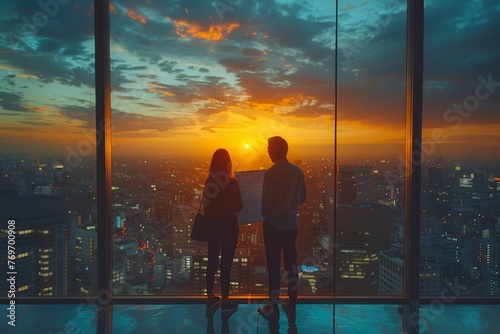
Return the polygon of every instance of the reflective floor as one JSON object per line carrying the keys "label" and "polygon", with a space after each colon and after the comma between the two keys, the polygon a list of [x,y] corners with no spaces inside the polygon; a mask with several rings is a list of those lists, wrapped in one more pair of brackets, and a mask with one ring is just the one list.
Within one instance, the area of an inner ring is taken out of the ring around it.
{"label": "reflective floor", "polygon": [[[258,304],[241,304],[239,310],[227,318],[222,318],[220,309],[207,318],[203,304],[181,305],[113,305],[113,333],[119,334],[212,333],[235,333],[239,334],[260,333],[325,333],[354,334],[389,333],[402,334],[403,317],[396,305],[345,305],[301,304],[297,306],[297,317],[294,324],[280,308],[279,316],[269,321],[256,314]],[[9,319],[4,316],[0,329],[0,333],[46,334],[62,334],[97,333],[96,309],[93,305],[82,304],[78,305],[17,305],[15,315],[15,327],[8,324]],[[446,333],[459,334],[463,333],[500,334],[500,305],[470,305],[434,304],[421,307],[418,333]],[[6,305],[2,305],[5,314]]]}

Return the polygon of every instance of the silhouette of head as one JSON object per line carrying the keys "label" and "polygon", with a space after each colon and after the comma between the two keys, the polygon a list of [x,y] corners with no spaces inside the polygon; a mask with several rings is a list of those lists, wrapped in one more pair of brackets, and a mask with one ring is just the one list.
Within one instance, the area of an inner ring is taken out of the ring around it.
{"label": "silhouette of head", "polygon": [[270,157],[273,162],[280,160],[286,159],[286,157],[288,150],[288,145],[286,141],[286,140],[279,136],[275,136],[268,139],[268,152]]}
{"label": "silhouette of head", "polygon": [[232,165],[229,153],[224,149],[217,149],[214,153],[211,161],[210,170],[210,175],[217,175],[221,172],[224,172],[228,174],[232,177],[233,177],[232,169]]}

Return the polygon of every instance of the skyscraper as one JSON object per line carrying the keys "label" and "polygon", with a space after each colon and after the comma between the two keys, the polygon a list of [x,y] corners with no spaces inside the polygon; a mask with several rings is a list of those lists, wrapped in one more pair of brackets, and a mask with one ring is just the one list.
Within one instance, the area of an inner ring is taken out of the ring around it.
{"label": "skyscraper", "polygon": [[339,166],[338,185],[338,203],[341,204],[366,204],[370,202],[370,194],[369,185],[371,174],[371,166]]}
{"label": "skyscraper", "polygon": [[[22,197],[15,196],[0,198],[0,221],[15,220],[16,240],[15,238],[16,252],[15,266],[17,274],[16,281],[16,296],[39,296],[66,295],[68,291],[68,227],[64,207],[64,202],[62,198],[47,196],[36,196]],[[7,268],[7,230],[2,228],[0,235],[0,264],[1,268]],[[6,280],[1,280],[0,287],[4,294],[8,289]]]}
{"label": "skyscraper", "polygon": [[97,240],[96,225],[83,225],[78,223],[81,221],[81,216],[73,212],[70,215],[69,225],[70,227],[69,252],[71,260],[74,264],[70,274],[72,278],[70,282],[74,282],[73,290],[75,294],[84,294],[97,292],[96,272],[97,256]]}
{"label": "skyscraper", "polygon": [[338,245],[336,249],[337,254],[336,261],[336,290],[338,295],[374,295],[378,293],[379,252],[390,249],[391,243],[391,234],[393,227],[393,215],[390,208],[384,205],[372,204],[363,206],[345,205],[339,206],[337,213],[337,224],[336,241]]}
{"label": "skyscraper", "polygon": [[172,223],[168,226],[167,231],[165,245],[166,243],[167,254],[171,254],[175,258],[179,258],[183,256],[190,255],[194,253],[196,245],[191,239],[190,236],[191,229],[197,210],[191,206],[184,204],[173,204],[172,219]]}

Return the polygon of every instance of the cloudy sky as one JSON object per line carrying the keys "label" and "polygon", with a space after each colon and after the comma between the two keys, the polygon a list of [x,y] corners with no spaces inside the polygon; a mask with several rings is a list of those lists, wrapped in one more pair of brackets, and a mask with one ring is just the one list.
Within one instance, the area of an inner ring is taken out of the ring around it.
{"label": "cloudy sky", "polygon": [[[114,153],[119,154],[198,154],[222,147],[228,148],[239,161],[252,160],[265,153],[267,137],[278,134],[288,139],[293,156],[331,155],[334,141],[335,37],[335,0],[290,1],[286,0],[198,0],[182,1],[120,0],[111,2],[111,62]],[[94,127],[94,49],[92,0],[47,0],[43,7],[35,0],[23,1],[7,0],[0,14],[0,151],[9,152],[66,154],[68,147],[84,150]],[[426,0],[426,50],[424,100],[424,135],[431,144],[440,141],[435,154],[490,154],[499,148],[500,102],[500,43],[495,35],[500,29],[500,6],[496,0],[447,1]],[[404,0],[372,1],[339,0],[338,81],[338,133],[339,155],[397,155],[403,153],[404,136],[406,12]]]}

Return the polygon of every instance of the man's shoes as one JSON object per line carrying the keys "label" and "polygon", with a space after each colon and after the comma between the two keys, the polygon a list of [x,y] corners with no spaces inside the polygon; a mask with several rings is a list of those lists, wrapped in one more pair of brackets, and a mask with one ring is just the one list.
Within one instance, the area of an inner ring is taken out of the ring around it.
{"label": "man's shoes", "polygon": [[237,304],[230,301],[229,302],[221,304],[221,316],[224,317],[229,317],[232,313],[236,312],[239,308],[238,304]]}
{"label": "man's shoes", "polygon": [[207,299],[206,304],[206,313],[208,314],[212,313],[213,314],[218,308],[221,304],[221,298],[213,295]]}
{"label": "man's shoes", "polygon": [[276,304],[270,303],[268,305],[262,306],[258,308],[258,313],[266,319],[269,319],[278,315],[279,315],[279,310]]}

